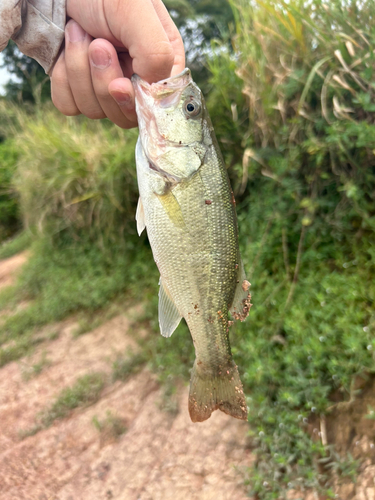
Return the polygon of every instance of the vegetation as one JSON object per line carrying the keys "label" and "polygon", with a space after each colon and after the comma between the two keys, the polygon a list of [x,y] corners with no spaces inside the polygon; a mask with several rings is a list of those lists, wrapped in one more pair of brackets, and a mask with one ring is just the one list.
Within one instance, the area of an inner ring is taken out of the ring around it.
{"label": "vegetation", "polygon": [[1,141],[1,135],[0,137],[0,243],[14,234],[20,228],[20,224],[18,210],[18,201],[12,185],[12,180],[14,176],[18,157],[18,153],[14,143],[10,140]]}
{"label": "vegetation", "polygon": [[[18,233],[13,236],[13,238],[6,239],[0,246],[0,259],[5,259],[14,255],[30,247],[32,243],[33,239],[33,234],[29,231],[25,230]],[[9,232],[13,232],[12,230]]]}
{"label": "vegetation", "polygon": [[125,357],[118,358],[113,365],[113,381],[119,380],[124,381],[132,375],[139,372],[142,368],[147,360],[146,352],[134,353],[131,352]]}
{"label": "vegetation", "polygon": [[[249,490],[261,500],[283,499],[291,489],[301,492],[309,488],[331,499],[330,472],[354,478],[359,463],[350,456],[341,456],[318,435],[326,416],[334,406],[332,394],[344,401],[356,398],[355,379],[374,372],[375,225],[374,210],[375,180],[374,27],[375,8],[372,2],[310,0],[258,1],[232,0],[235,29],[231,48],[213,41],[208,63],[210,75],[207,102],[236,194],[242,255],[252,288],[254,306],[248,320],[231,328],[233,350],[248,395],[250,429],[258,456],[256,467],[250,471]],[[0,305],[10,307],[21,298],[31,300],[29,307],[6,318],[0,326],[0,365],[24,355],[39,340],[33,329],[79,310],[90,316],[120,296],[146,302],[145,320],[157,331],[157,273],[146,238],[136,236],[134,220],[137,194],[133,155],[136,132],[124,133],[109,124],[62,118],[47,105],[26,112],[4,105],[1,111],[4,141],[0,146],[0,154],[7,158],[7,212],[21,214],[24,225],[32,235],[31,258],[16,286],[0,295]],[[194,351],[183,323],[170,340],[155,336],[134,359],[117,360],[113,377],[122,380],[139,369],[147,360],[165,384],[167,397],[172,396],[175,378],[188,379]],[[175,2],[176,16],[181,14],[187,2]],[[308,433],[312,424],[316,432]]]}
{"label": "vegetation", "polygon": [[[179,29],[184,42],[186,57],[186,64],[191,70],[195,80],[205,93],[208,89],[209,70],[207,64],[210,57],[211,49],[211,41],[214,39],[225,39],[229,42],[228,33],[234,22],[233,12],[227,0],[190,0],[165,0],[165,4]],[[226,46],[230,47],[230,42]]]}
{"label": "vegetation", "polygon": [[97,402],[105,385],[105,374],[101,372],[92,372],[84,375],[78,378],[72,386],[62,389],[50,406],[42,410],[37,417],[35,425],[29,429],[23,430],[19,433],[21,439],[34,435],[43,429],[50,427],[56,420],[65,418],[75,409],[79,407],[86,407]]}
{"label": "vegetation", "polygon": [[127,431],[125,423],[123,419],[107,410],[106,416],[104,420],[99,420],[97,416],[94,416],[92,422],[93,424],[100,434],[101,438],[113,440],[115,441],[119,439],[119,437]]}
{"label": "vegetation", "polygon": [[25,366],[22,373],[22,378],[26,381],[28,381],[33,378],[38,376],[44,369],[48,367],[51,363],[48,359],[46,351],[43,351],[39,361],[30,366]]}
{"label": "vegetation", "polygon": [[57,419],[61,419],[67,416],[70,411],[80,406],[85,406],[93,403],[97,401],[104,386],[105,382],[104,374],[99,372],[95,373],[87,374],[77,379],[77,380],[73,386],[63,389],[51,406],[42,412],[40,416],[41,425],[45,428],[50,426]]}
{"label": "vegetation", "polygon": [[327,469],[315,467],[316,460],[321,457],[334,460],[330,450],[325,448],[321,440],[312,440],[306,432],[307,419],[313,416],[320,431],[319,420],[332,405],[329,395],[338,390],[344,400],[354,397],[352,383],[356,375],[374,371],[373,309],[374,297],[374,183],[375,179],[373,79],[374,61],[370,47],[374,45],[373,6],[346,2],[257,2],[253,6],[239,0],[235,5],[237,32],[234,42],[238,57],[237,75],[242,79],[249,112],[248,128],[245,134],[242,176],[237,181],[237,192],[244,192],[238,209],[242,250],[252,284],[254,306],[248,323],[236,328],[238,339],[235,351],[249,393],[250,420],[258,445],[258,465],[250,480],[252,491],[265,499],[280,498],[290,488],[310,487],[327,492]]}

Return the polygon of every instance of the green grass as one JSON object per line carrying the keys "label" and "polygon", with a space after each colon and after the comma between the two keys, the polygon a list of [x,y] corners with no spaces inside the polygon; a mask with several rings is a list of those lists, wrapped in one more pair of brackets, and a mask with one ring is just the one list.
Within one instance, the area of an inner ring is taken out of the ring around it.
{"label": "green grass", "polygon": [[95,415],[92,420],[93,424],[100,434],[106,438],[118,440],[120,436],[124,434],[127,430],[124,419],[114,414],[108,410],[105,418],[101,420]]}
{"label": "green grass", "polygon": [[117,297],[146,298],[150,288],[146,275],[155,278],[150,287],[157,287],[155,270],[149,271],[150,251],[144,236],[140,238],[136,235],[135,212],[138,198],[134,162],[134,148],[137,131],[131,131],[125,135],[123,131],[108,122],[94,122],[84,119],[70,119],[62,116],[47,105],[33,113],[2,102],[0,113],[3,117],[4,134],[8,134],[17,147],[17,167],[10,183],[17,194],[24,225],[27,229],[12,241],[5,243],[0,249],[0,258],[5,258],[30,245],[31,257],[23,269],[17,285],[0,293],[0,309],[14,307],[19,300],[29,300],[29,306],[18,313],[7,315],[0,325],[0,364],[15,360],[29,351],[25,337],[32,339],[38,328],[79,311],[82,320],[77,335],[95,326],[93,318],[99,309],[108,309],[110,303]]}
{"label": "green grass", "polygon": [[[31,338],[36,329],[48,323],[60,320],[79,310],[86,318],[87,325],[81,324],[81,333],[94,324],[88,318],[95,316],[97,309],[108,308],[113,300],[121,295],[126,298],[146,300],[151,290],[156,290],[157,284],[156,268],[150,272],[148,264],[150,260],[150,250],[141,239],[137,253],[137,259],[133,258],[134,241],[130,239],[126,242],[119,241],[113,249],[104,249],[89,240],[84,243],[83,239],[79,242],[60,242],[56,244],[48,240],[37,241],[31,248],[31,258],[25,266],[15,288],[0,295],[0,305],[5,306],[14,303],[15,298],[31,301],[29,306],[15,314],[8,316],[0,326],[0,345],[12,341],[21,346],[18,350],[20,356],[25,354],[27,346],[22,339],[26,337]],[[0,351],[0,364],[17,358],[17,349]],[[102,320],[97,317],[96,327]],[[104,319],[108,319],[108,313]]]}
{"label": "green grass", "polygon": [[0,259],[4,259],[8,258],[29,248],[31,245],[34,238],[30,231],[22,231],[16,235],[12,238],[5,241],[0,246]]}
{"label": "green grass", "polygon": [[143,367],[148,360],[147,354],[144,350],[143,352],[135,353],[130,352],[123,357],[119,357],[113,364],[113,381],[126,381],[130,376],[135,374],[139,372]]}
{"label": "green grass", "polygon": [[97,122],[84,119],[68,119],[46,105],[42,112],[30,117],[22,112],[18,118],[22,125],[22,129],[15,139],[19,150],[19,158],[13,184],[18,194],[25,227],[33,228],[40,233],[51,235],[67,232],[78,240],[83,231],[104,244],[106,239],[116,238],[134,229],[134,211],[137,201],[137,190],[134,157],[135,142],[138,132],[133,130],[127,133],[108,122]]}
{"label": "green grass", "polygon": [[62,419],[68,416],[72,410],[81,407],[85,407],[94,403],[98,400],[105,384],[105,374],[98,372],[96,373],[90,373],[82,376],[70,387],[64,388],[56,398],[54,402],[47,408],[40,413],[38,419],[42,428],[47,428],[51,426],[55,420]]}
{"label": "green grass", "polygon": [[79,377],[71,387],[67,387],[61,390],[52,403],[41,411],[37,416],[35,423],[30,429],[24,429],[19,431],[19,437],[21,440],[34,435],[42,430],[50,427],[56,420],[60,420],[69,416],[74,409],[87,407],[97,402],[106,383],[106,375],[101,372],[92,372]]}
{"label": "green grass", "polygon": [[[12,183],[16,170],[17,161],[19,154],[18,149],[13,138],[4,141],[0,129],[0,243],[13,235],[19,230],[21,225],[18,200],[18,194]],[[2,118],[1,107],[0,105],[0,119]],[[1,257],[1,247],[0,249],[0,259]]]}
{"label": "green grass", "polygon": [[39,361],[30,366],[28,366],[22,369],[22,376],[23,380],[28,381],[33,378],[38,376],[43,370],[49,366],[50,366],[51,362],[48,360],[46,351],[43,351]]}
{"label": "green grass", "polygon": [[[252,291],[254,305],[247,322],[237,325],[231,333],[234,355],[239,365],[248,398],[250,425],[258,457],[256,466],[250,473],[249,490],[261,500],[284,499],[289,488],[311,488],[320,495],[333,495],[330,485],[330,470],[335,469],[339,475],[351,475],[356,466],[344,465],[346,460],[308,434],[306,422],[325,415],[332,405],[331,394],[341,394],[342,401],[353,398],[353,382],[358,374],[374,373],[374,340],[375,256],[374,251],[375,122],[372,98],[373,65],[366,64],[375,34],[370,22],[375,6],[368,4],[363,8],[352,2],[350,10],[341,2],[276,2],[269,0],[252,3],[239,0],[232,3],[235,11],[237,35],[234,39],[235,59],[228,53],[218,56],[212,65],[213,85],[220,89],[221,75],[234,63],[248,102],[237,112],[240,118],[245,110],[249,119],[236,122],[231,129],[243,147],[243,159],[232,162],[238,174],[234,184],[237,193],[241,248]],[[228,97],[234,90],[221,89]]]}

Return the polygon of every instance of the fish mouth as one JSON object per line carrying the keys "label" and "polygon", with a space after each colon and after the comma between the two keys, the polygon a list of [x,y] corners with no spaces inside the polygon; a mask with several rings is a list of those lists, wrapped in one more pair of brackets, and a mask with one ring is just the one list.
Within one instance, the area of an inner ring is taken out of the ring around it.
{"label": "fish mouth", "polygon": [[179,102],[181,94],[192,81],[191,73],[189,69],[185,68],[181,73],[155,83],[150,84],[144,80],[141,79],[138,75],[134,74],[131,79],[135,93],[137,115],[145,115],[145,118],[149,120],[151,118],[153,110],[155,106],[162,108],[173,108],[177,106]]}
{"label": "fish mouth", "polygon": [[136,74],[133,75],[131,79],[135,92],[136,98],[142,100],[142,97],[147,96],[159,101],[175,93],[180,94],[192,81],[191,73],[189,68],[185,68],[181,73],[155,83],[150,84],[142,79]]}

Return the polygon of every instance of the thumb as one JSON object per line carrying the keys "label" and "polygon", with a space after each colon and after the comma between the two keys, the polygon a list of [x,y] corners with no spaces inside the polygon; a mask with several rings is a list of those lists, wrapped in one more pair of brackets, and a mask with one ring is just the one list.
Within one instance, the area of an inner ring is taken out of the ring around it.
{"label": "thumb", "polygon": [[169,77],[175,62],[175,51],[166,31],[151,1],[134,1],[129,2],[123,2],[123,4],[128,3],[127,11],[120,18],[126,19],[126,23],[120,23],[119,39],[128,50],[129,54],[132,59],[132,70],[136,73],[143,79],[151,83]]}

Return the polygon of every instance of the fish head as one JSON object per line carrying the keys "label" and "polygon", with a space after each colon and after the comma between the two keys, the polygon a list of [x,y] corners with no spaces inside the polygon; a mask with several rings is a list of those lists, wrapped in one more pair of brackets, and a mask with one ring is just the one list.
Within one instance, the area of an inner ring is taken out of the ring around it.
{"label": "fish head", "polygon": [[187,68],[180,74],[150,85],[135,74],[132,79],[136,100],[136,107],[141,141],[145,154],[153,169],[173,178],[177,182],[190,176],[198,170],[201,165],[206,152],[207,142],[205,138],[208,125],[208,117],[203,96],[198,86],[193,81],[190,72]]}

